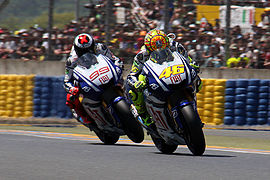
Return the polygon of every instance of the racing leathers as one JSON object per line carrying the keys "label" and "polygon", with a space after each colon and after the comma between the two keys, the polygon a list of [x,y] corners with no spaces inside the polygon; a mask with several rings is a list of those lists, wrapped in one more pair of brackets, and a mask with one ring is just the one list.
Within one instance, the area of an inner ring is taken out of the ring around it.
{"label": "racing leathers", "polygon": [[[127,77],[126,86],[126,90],[129,95],[129,97],[132,101],[136,108],[138,113],[141,117],[143,119],[145,126],[149,126],[153,123],[148,114],[146,108],[143,95],[143,90],[146,86],[145,76],[141,75],[141,74],[144,63],[145,62],[149,59],[151,52],[144,46],[142,46],[141,51],[135,56],[131,70],[128,76]],[[171,38],[169,38],[170,41],[169,48],[172,52],[176,51],[183,55],[190,65],[198,72],[200,71],[199,67],[196,62],[191,59],[188,55],[187,50],[179,43],[175,41]],[[197,75],[196,85],[197,93],[201,88],[202,84],[200,79]]]}
{"label": "racing leathers", "polygon": [[[83,124],[87,125],[93,122],[90,117],[84,109],[79,99],[79,90],[78,83],[73,77],[73,70],[76,66],[76,61],[78,57],[75,50],[74,49],[74,45],[71,50],[70,54],[66,61],[65,68],[64,87],[67,93],[66,104],[68,106],[69,106],[72,112],[74,117]],[[112,60],[115,64],[122,68],[122,63],[118,57],[114,56],[112,52],[109,50],[107,46],[101,43],[96,43],[95,46],[95,51],[89,53],[100,54],[106,56]]]}

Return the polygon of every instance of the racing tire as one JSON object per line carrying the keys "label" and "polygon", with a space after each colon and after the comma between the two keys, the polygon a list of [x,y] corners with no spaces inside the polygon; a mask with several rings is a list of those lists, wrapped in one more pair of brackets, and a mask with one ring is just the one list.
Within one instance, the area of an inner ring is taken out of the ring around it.
{"label": "racing tire", "polygon": [[96,123],[86,124],[84,124],[84,123],[80,121],[78,115],[74,112],[76,111],[72,110],[72,114],[75,119],[83,125],[88,128],[89,128],[90,131],[94,131],[94,132],[103,143],[107,145],[112,145],[116,143],[119,139],[120,136],[119,135],[106,133],[101,130],[97,127]]}
{"label": "racing tire", "polygon": [[193,105],[187,105],[180,109],[183,116],[184,122],[183,121],[184,131],[184,137],[187,145],[192,154],[196,156],[201,156],[205,151],[206,146],[204,134],[202,128],[202,124],[198,114],[195,112],[192,106]]}
{"label": "racing tire", "polygon": [[141,125],[135,118],[131,112],[128,103],[124,100],[123,99],[121,100],[115,104],[114,105],[114,106],[116,113],[120,119],[122,126],[123,124],[123,129],[128,137],[134,142],[137,143],[141,143],[144,139],[144,133],[143,129]]}
{"label": "racing tire", "polygon": [[98,129],[93,129],[93,130],[100,140],[106,145],[112,145],[116,143],[119,139],[120,136],[119,135],[111,134],[106,133]]}
{"label": "racing tire", "polygon": [[151,137],[156,147],[161,153],[166,154],[171,154],[177,149],[178,145],[170,145],[165,142],[165,140],[160,137],[161,138],[154,137],[154,136],[150,134]]}

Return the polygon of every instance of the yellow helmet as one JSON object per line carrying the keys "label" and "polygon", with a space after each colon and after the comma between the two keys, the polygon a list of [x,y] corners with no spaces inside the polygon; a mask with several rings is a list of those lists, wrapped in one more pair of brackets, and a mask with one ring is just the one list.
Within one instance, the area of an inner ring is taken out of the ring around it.
{"label": "yellow helmet", "polygon": [[149,31],[146,35],[144,40],[144,44],[148,50],[153,51],[155,51],[157,49],[163,49],[169,46],[169,39],[165,33],[163,31],[154,29],[154,30]]}

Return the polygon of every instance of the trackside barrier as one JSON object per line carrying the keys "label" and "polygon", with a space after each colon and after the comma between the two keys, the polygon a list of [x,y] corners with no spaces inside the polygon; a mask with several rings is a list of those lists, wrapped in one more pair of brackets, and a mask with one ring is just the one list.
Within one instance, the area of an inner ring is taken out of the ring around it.
{"label": "trackside barrier", "polygon": [[[197,95],[197,101],[198,111],[203,122],[207,124],[218,125],[222,124],[229,125],[270,125],[270,80],[248,79],[203,79],[203,88]],[[49,117],[68,118],[72,118],[70,110],[65,104],[66,96],[63,86],[63,76],[49,76],[27,75],[8,75],[0,75],[0,117],[35,117],[44,118]]]}
{"label": "trackside barrier", "polygon": [[198,111],[203,122],[208,124],[219,125],[223,123],[224,115],[225,89],[226,80],[224,79],[203,79],[203,86],[201,90],[197,95],[197,101]]}
{"label": "trackside barrier", "polygon": [[0,75],[0,116],[5,117],[32,117],[33,115],[33,97],[34,79],[34,75]]}
{"label": "trackside barrier", "polygon": [[227,80],[226,84],[225,99],[226,99],[225,104],[225,111],[224,124],[229,125],[263,125],[267,124],[270,125],[270,90],[269,86],[270,84],[270,80],[248,79],[250,80],[244,79],[239,79],[237,80]]}
{"label": "trackside barrier", "polygon": [[40,118],[47,117],[69,118],[73,118],[69,108],[65,105],[66,97],[66,93],[63,87],[63,83],[64,77],[62,76],[52,76],[54,77],[46,76],[35,76],[34,80],[35,84],[35,86],[33,92],[33,105],[34,103],[33,113],[34,117],[42,117]]}

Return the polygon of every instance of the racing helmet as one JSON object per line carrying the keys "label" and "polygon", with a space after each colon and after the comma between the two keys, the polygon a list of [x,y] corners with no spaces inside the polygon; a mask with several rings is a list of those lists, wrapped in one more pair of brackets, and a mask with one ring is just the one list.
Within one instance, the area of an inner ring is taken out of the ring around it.
{"label": "racing helmet", "polygon": [[88,52],[94,52],[95,44],[95,42],[92,36],[88,34],[84,33],[77,35],[74,41],[74,49],[76,53],[78,56],[79,57]]}
{"label": "racing helmet", "polygon": [[157,49],[163,49],[169,46],[169,39],[168,37],[163,31],[154,29],[154,30],[149,31],[146,35],[144,40],[144,44],[148,50],[152,51],[151,52],[156,50]]}

